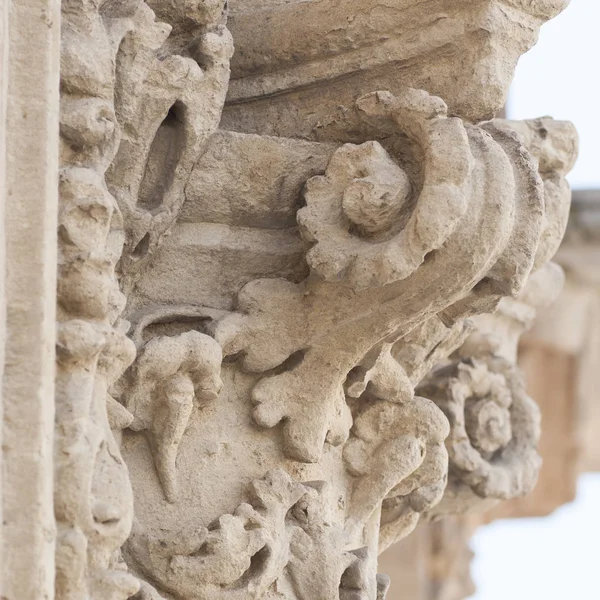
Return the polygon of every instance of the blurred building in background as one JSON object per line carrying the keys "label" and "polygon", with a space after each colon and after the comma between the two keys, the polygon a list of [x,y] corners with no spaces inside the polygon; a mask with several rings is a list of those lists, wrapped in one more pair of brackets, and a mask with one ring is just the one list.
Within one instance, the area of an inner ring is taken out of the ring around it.
{"label": "blurred building in background", "polygon": [[565,286],[557,301],[548,308],[540,310],[534,327],[520,340],[519,361],[527,379],[528,392],[540,406],[542,415],[542,429],[540,452],[544,460],[537,486],[531,494],[499,505],[485,514],[446,518],[438,522],[421,524],[413,534],[383,554],[380,561],[380,571],[391,575],[392,584],[387,600],[461,600],[472,595],[476,590],[470,573],[473,554],[469,544],[474,532],[481,526],[500,519],[543,517],[575,499],[577,479],[581,473],[600,471],[600,403],[597,398],[600,387],[600,190],[579,190],[574,192],[569,226],[562,247],[555,259],[564,269],[566,276]]}

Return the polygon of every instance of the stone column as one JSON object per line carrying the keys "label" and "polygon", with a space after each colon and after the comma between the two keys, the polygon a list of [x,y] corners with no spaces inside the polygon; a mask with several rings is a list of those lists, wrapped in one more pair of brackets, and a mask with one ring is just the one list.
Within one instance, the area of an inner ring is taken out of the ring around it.
{"label": "stone column", "polygon": [[55,525],[53,510],[53,460],[55,341],[58,187],[59,39],[60,13],[58,0],[22,0],[2,3],[0,11],[2,59],[2,155],[3,245],[5,252],[3,300],[5,304],[4,334],[2,496],[3,524],[2,533],[3,599],[12,600],[53,598]]}
{"label": "stone column", "polygon": [[[8,82],[7,71],[8,67],[9,27],[8,23],[9,13],[9,2],[4,2],[0,7],[0,147],[0,276],[0,378],[3,378],[4,364],[4,351],[6,331],[5,278],[6,250],[4,217],[5,213],[5,200],[7,191],[6,180],[6,125]],[[3,475],[0,469],[0,501],[3,497]],[[3,536],[0,535],[0,563],[2,563],[3,553]],[[3,591],[3,569],[0,573],[0,591]],[[0,385],[0,414],[3,414],[2,405],[2,390]],[[0,520],[2,519],[3,499],[0,503]],[[2,441],[2,432],[0,428],[0,444]]]}

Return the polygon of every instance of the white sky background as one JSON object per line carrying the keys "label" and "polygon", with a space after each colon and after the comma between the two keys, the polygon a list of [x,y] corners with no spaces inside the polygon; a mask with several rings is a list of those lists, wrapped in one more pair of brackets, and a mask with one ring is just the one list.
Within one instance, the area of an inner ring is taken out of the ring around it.
{"label": "white sky background", "polygon": [[478,590],[471,600],[598,600],[600,596],[600,474],[584,474],[579,479],[576,501],[560,508],[549,517],[532,519],[517,519],[497,521],[477,531],[471,543],[475,556],[472,566],[472,576]]}
{"label": "white sky background", "polygon": [[[600,600],[600,474],[587,474],[579,477],[577,501],[559,509],[549,517],[498,521],[478,530],[471,542],[476,555],[472,567],[472,575],[478,590],[471,600]],[[580,158],[569,178],[573,188],[600,188],[600,0],[572,0],[571,5],[554,20],[543,26],[538,44],[520,60],[512,88],[507,109],[509,118],[520,119],[549,115],[574,122],[580,134]]]}
{"label": "white sky background", "polygon": [[580,157],[569,179],[574,188],[600,188],[600,0],[571,0],[570,6],[556,18],[542,26],[538,44],[520,59],[507,106],[508,118],[517,119],[533,118],[547,115],[572,121],[577,128],[580,136]]}

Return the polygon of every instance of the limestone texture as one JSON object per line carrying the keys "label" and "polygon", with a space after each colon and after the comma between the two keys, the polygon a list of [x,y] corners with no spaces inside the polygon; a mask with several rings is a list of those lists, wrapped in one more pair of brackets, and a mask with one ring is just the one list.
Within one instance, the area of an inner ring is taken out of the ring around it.
{"label": "limestone texture", "polygon": [[[19,252],[11,219],[5,219],[6,273],[5,442],[3,462],[4,553],[33,536],[37,542],[14,555],[40,576],[24,591],[25,566],[4,568],[3,599],[120,600],[383,600],[391,581],[377,569],[379,552],[410,534],[419,523],[484,509],[532,491],[539,472],[540,411],[527,393],[516,355],[518,339],[564,284],[562,268],[552,262],[566,228],[571,193],[565,179],[577,156],[577,135],[572,125],[546,117],[521,123],[494,118],[503,105],[518,57],[535,43],[540,26],[567,6],[567,0],[45,0],[13,0],[9,8],[8,86],[3,84],[7,167],[6,216],[31,220],[26,252]],[[15,367],[31,369],[36,400],[22,422],[12,419]],[[25,336],[30,346],[11,353],[10,338],[23,324],[11,309],[28,281],[34,302]],[[37,94],[21,135],[15,113],[26,98],[18,87],[24,69],[38,77]],[[39,463],[24,476],[39,496],[24,494],[15,475],[26,456],[23,442],[33,442]],[[12,513],[15,500],[37,506],[27,525]],[[26,4],[47,29],[19,27]],[[29,168],[42,200],[35,206],[22,174]],[[37,154],[26,153],[19,141],[33,135],[39,131]],[[25,35],[41,47],[33,69]]]}

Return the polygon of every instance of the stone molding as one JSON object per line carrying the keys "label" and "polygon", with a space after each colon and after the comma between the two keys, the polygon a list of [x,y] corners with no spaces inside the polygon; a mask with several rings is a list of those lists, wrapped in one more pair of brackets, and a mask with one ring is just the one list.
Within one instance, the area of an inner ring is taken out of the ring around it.
{"label": "stone molding", "polygon": [[54,549],[56,527],[53,511],[53,465],[55,344],[58,184],[59,45],[60,3],[55,0],[25,0],[21,2],[2,2],[0,6],[0,160],[0,190],[2,203],[0,221],[2,300],[2,393],[2,555],[1,595],[8,600],[27,599],[40,600],[53,597],[55,572]]}

